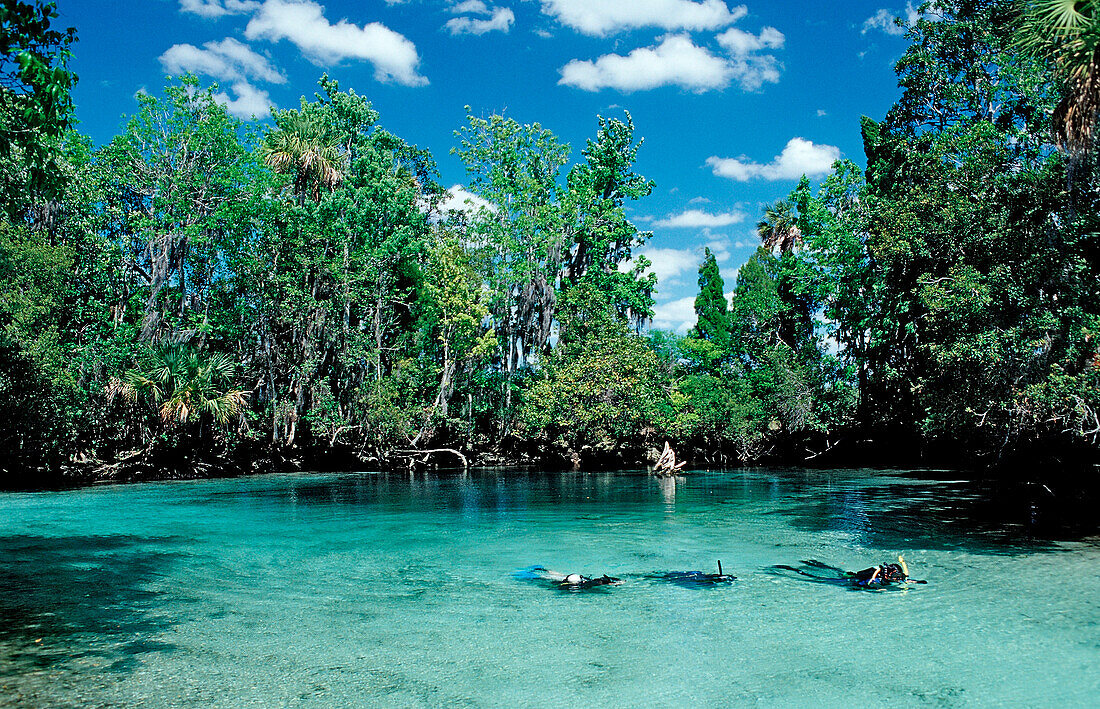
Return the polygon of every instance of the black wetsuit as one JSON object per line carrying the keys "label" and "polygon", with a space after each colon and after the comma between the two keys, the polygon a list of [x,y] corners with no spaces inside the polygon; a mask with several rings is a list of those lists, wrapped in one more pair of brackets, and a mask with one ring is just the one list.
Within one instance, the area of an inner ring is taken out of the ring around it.
{"label": "black wetsuit", "polygon": [[707,573],[699,571],[689,571],[685,572],[670,572],[663,574],[660,578],[671,583],[682,586],[701,586],[727,583],[731,583],[737,578],[731,575],[716,573]]}
{"label": "black wetsuit", "polygon": [[[611,585],[621,583],[621,579],[605,575],[600,577],[594,578],[585,577],[578,574],[568,576],[558,584],[561,589],[581,589],[604,585]],[[579,580],[572,580],[571,576],[579,576]]]}
{"label": "black wetsuit", "polygon": [[864,586],[904,582],[908,578],[899,564],[884,564],[884,565],[873,567],[855,572],[849,572],[850,577],[858,585]]}
{"label": "black wetsuit", "polygon": [[926,584],[926,581],[913,579],[908,576],[901,563],[884,564],[854,572],[849,571],[811,559],[802,561],[803,567],[776,565],[773,569],[793,572],[807,578],[820,583],[845,585],[858,588],[879,588],[893,584]]}

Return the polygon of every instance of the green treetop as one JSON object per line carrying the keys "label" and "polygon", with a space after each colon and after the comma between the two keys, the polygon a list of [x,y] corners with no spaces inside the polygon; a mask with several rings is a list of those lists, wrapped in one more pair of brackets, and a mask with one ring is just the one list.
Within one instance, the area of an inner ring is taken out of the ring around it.
{"label": "green treetop", "polygon": [[28,194],[43,192],[50,196],[56,192],[60,182],[56,142],[71,126],[72,106],[70,91],[78,77],[67,69],[71,46],[77,36],[74,27],[61,32],[51,28],[51,21],[58,16],[53,3],[4,0],[0,5],[0,192],[8,218],[18,218],[28,208]]}
{"label": "green treetop", "polygon": [[706,247],[704,259],[699,269],[699,292],[695,300],[695,310],[697,317],[697,323],[692,333],[693,337],[709,341],[722,353],[728,353],[731,347],[731,327],[728,306],[724,292],[724,283],[714,254]]}

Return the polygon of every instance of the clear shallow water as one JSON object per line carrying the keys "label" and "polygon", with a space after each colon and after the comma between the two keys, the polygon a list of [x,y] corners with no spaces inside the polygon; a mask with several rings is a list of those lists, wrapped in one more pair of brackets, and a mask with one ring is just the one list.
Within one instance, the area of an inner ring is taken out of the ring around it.
{"label": "clear shallow water", "polygon": [[[692,473],[674,484],[639,473],[474,473],[465,477],[364,474],[273,476],[231,480],[137,485],[0,496],[0,707],[171,707],[542,706],[566,701],[607,706],[679,706],[700,702],[720,706],[843,706],[1096,706],[1100,690],[1100,546],[1096,539],[1030,539],[1022,525],[1033,512],[990,504],[973,485],[864,471]],[[907,590],[861,591],[818,583],[769,568],[812,558],[854,570],[890,559],[904,552],[913,576],[930,582]],[[622,577],[625,585],[571,594],[514,577],[515,570],[535,564],[567,572]],[[647,577],[669,571],[714,570],[717,558],[738,581],[714,588],[684,588]]]}

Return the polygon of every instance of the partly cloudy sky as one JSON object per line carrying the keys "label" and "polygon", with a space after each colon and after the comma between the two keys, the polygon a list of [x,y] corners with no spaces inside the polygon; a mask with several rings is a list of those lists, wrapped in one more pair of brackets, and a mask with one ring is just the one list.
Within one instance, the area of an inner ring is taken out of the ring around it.
{"label": "partly cloudy sky", "polygon": [[656,326],[684,330],[692,325],[698,265],[707,246],[716,254],[730,292],[738,269],[760,243],[753,232],[763,205],[785,196],[803,174],[818,182],[838,157],[863,163],[859,116],[881,118],[898,95],[892,65],[905,49],[904,30],[893,20],[915,21],[917,3],[853,0],[845,3],[700,0],[111,0],[57,0],[61,23],[77,27],[79,38],[71,65],[81,78],[74,94],[81,129],[102,144],[121,129],[123,115],[134,112],[136,91],[158,92],[167,76],[190,72],[218,86],[217,98],[241,119],[267,121],[271,108],[295,107],[302,95],[312,97],[322,72],[371,99],[388,130],[432,152],[452,195],[447,208],[468,209],[474,205],[461,164],[449,152],[468,105],[478,117],[499,112],[523,122],[539,122],[573,145],[574,160],[597,127],[597,116],[632,116],[643,144],[636,169],[657,184],[652,196],[630,207],[631,219],[654,236],[643,250],[659,279]]}

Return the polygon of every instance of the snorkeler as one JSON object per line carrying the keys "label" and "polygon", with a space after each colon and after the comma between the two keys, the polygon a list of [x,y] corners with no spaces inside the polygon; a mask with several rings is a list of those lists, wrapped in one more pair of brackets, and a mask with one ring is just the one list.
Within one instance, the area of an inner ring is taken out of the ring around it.
{"label": "snorkeler", "polygon": [[622,579],[605,575],[598,577],[587,577],[577,573],[564,574],[547,569],[541,566],[533,566],[516,572],[517,577],[551,582],[556,588],[568,590],[579,590],[608,585],[622,585]]}
{"label": "snorkeler", "polygon": [[622,585],[621,579],[605,575],[595,578],[586,577],[576,573],[567,574],[559,583],[559,587],[567,589],[579,589],[588,588],[605,585]]}
{"label": "snorkeler", "polygon": [[[778,564],[774,569],[791,571],[822,583],[841,584],[864,588],[883,587],[893,584],[924,584],[928,582],[910,578],[908,568],[903,556],[898,556],[898,563],[887,563],[854,572],[848,571],[814,560],[806,560],[802,562],[805,567],[801,568]],[[824,575],[819,571],[825,571],[830,575]]]}
{"label": "snorkeler", "polygon": [[718,560],[718,574],[698,571],[674,572],[667,572],[658,578],[680,586],[690,587],[732,583],[736,578],[735,576],[724,574],[720,560]]}
{"label": "snorkeler", "polygon": [[878,584],[882,585],[906,582],[909,578],[908,569],[903,556],[899,555],[897,563],[882,564],[855,572],[846,572],[847,577],[853,580],[856,585],[867,586]]}

